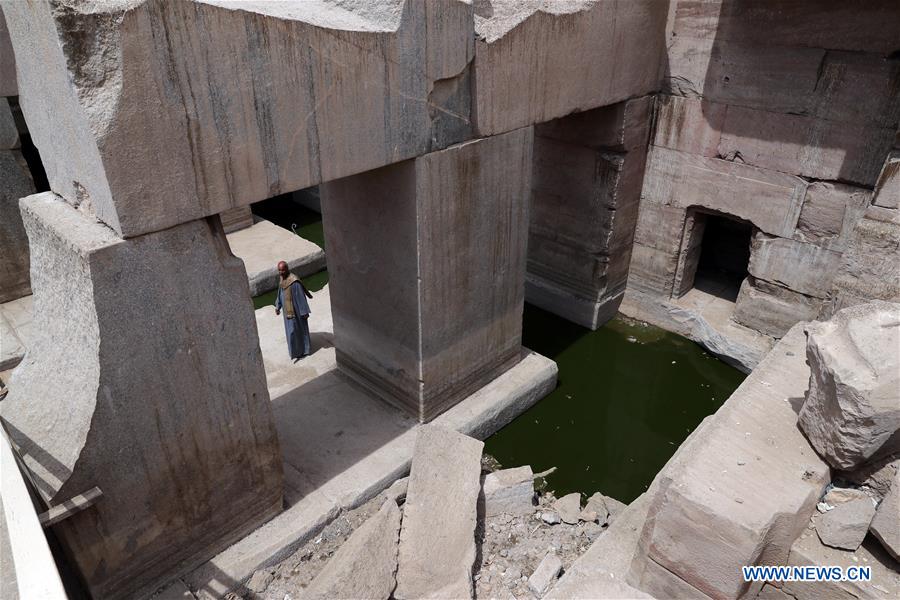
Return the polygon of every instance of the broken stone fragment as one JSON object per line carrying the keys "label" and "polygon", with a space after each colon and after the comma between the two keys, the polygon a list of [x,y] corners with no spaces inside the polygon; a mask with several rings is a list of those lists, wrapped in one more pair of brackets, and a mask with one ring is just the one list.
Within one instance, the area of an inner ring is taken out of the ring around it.
{"label": "broken stone fragment", "polygon": [[484,477],[482,487],[485,517],[492,517],[500,514],[519,515],[527,515],[534,511],[533,501],[534,495],[533,474],[530,465],[515,468],[499,470],[488,474]]}
{"label": "broken stone fragment", "polygon": [[554,583],[562,571],[563,565],[561,560],[552,550],[546,554],[537,568],[528,580],[528,589],[539,598],[546,594]]}
{"label": "broken stone fragment", "polygon": [[861,544],[865,537],[875,513],[875,507],[873,501],[863,493],[860,497],[834,505],[833,509],[816,517],[815,528],[822,543],[832,547],[855,551]]}
{"label": "broken stone fragment", "polygon": [[246,588],[251,592],[255,594],[262,594],[273,580],[274,576],[271,570],[262,569],[255,572],[247,583]]}
{"label": "broken stone fragment", "polygon": [[545,523],[549,525],[555,525],[561,522],[560,516],[557,512],[553,511],[543,511],[540,516],[541,520]]}
{"label": "broken stone fragment", "polygon": [[900,348],[900,303],[873,302],[840,310],[830,321],[807,325],[807,357],[811,373],[806,398],[799,416],[799,425],[815,450],[835,468],[852,469],[864,463],[875,455],[890,453],[900,441],[897,431],[900,426],[900,353],[886,350]]}
{"label": "broken stone fragment", "polygon": [[894,475],[894,480],[890,490],[878,507],[869,529],[891,555],[900,562],[900,471]]}
{"label": "broken stone fragment", "polygon": [[606,501],[608,499],[602,494],[598,492],[590,497],[587,502],[579,517],[582,521],[595,522],[602,525],[608,522],[610,514]]}
{"label": "broken stone fragment", "polygon": [[395,575],[397,568],[398,540],[402,513],[393,499],[387,499],[380,510],[355,531],[338,550],[312,582],[302,596],[304,600],[339,598],[357,598],[388,599],[395,586]]}
{"label": "broken stone fragment", "polygon": [[580,493],[575,492],[568,494],[557,500],[553,503],[553,509],[558,513],[561,520],[568,524],[577,524],[581,510],[581,504]]}
{"label": "broken stone fragment", "polygon": [[432,425],[420,425],[415,443],[400,539],[397,585],[394,595],[397,599],[426,598],[469,598],[473,597],[472,572],[476,551],[474,534],[477,516],[477,502],[480,489],[482,442],[461,434]]}

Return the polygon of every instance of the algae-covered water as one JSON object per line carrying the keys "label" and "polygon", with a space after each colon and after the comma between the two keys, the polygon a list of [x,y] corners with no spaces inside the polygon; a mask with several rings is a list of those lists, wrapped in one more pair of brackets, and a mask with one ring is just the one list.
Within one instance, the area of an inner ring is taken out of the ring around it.
{"label": "algae-covered water", "polygon": [[743,380],[746,375],[709,354],[693,342],[658,328],[620,317],[593,332],[526,303],[523,325],[524,346],[556,361],[559,367],[558,388],[487,441],[485,450],[505,466],[531,465],[535,473],[557,466],[557,470],[547,478],[547,485],[558,495],[575,491],[589,494],[598,491],[628,503],[641,494],[684,439],[707,416],[714,413]]}
{"label": "algae-covered water", "polygon": [[[588,494],[598,491],[628,503],[641,494],[689,433],[707,416],[714,413],[743,380],[746,375],[710,355],[691,341],[652,326],[619,317],[593,332],[526,303],[523,321],[524,346],[556,361],[559,367],[558,388],[487,441],[485,450],[505,466],[531,465],[536,473],[556,466],[557,470],[547,478],[548,487],[559,495],[576,491]],[[278,198],[254,206],[255,213],[324,247],[324,236],[320,214]],[[327,270],[302,279],[310,291],[319,291],[328,281]],[[254,298],[255,308],[274,304],[275,291]]]}

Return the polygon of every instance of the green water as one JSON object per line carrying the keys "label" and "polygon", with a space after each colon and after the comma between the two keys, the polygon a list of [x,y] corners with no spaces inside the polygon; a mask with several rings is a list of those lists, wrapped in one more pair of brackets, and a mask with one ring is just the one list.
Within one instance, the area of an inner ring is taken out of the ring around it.
{"label": "green water", "polygon": [[[547,479],[548,487],[559,495],[576,491],[588,494],[598,491],[628,503],[641,494],[688,434],[707,416],[715,412],[746,376],[707,353],[693,342],[655,327],[617,318],[594,332],[526,304],[523,323],[524,346],[556,361],[560,369],[557,389],[486,442],[485,451],[509,467],[530,464],[535,472],[558,467]],[[321,246],[325,246],[321,215],[282,198],[274,198],[253,206],[253,212]],[[312,293],[321,289],[329,282],[327,270],[302,279]],[[274,304],[276,291],[253,298],[256,308]]]}
{"label": "green water", "polygon": [[706,415],[713,414],[742,381],[746,375],[713,357],[691,341],[649,325],[618,318],[593,332],[526,304],[523,325],[524,346],[556,361],[559,367],[558,388],[486,442],[485,451],[509,467],[530,464],[535,472],[558,467],[547,479],[548,487],[558,495],[577,491],[588,494],[598,491],[628,503],[641,494],[681,443]]}

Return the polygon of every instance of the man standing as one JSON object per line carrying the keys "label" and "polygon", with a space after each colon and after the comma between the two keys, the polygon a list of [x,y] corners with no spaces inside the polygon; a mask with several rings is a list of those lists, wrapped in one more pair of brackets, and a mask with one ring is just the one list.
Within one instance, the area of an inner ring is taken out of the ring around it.
{"label": "man standing", "polygon": [[284,323],[290,357],[296,362],[301,358],[310,355],[310,340],[308,324],[308,317],[311,312],[306,298],[312,298],[312,296],[299,279],[291,273],[285,261],[280,261],[276,267],[281,278],[279,284],[275,306],[277,315],[284,311]]}

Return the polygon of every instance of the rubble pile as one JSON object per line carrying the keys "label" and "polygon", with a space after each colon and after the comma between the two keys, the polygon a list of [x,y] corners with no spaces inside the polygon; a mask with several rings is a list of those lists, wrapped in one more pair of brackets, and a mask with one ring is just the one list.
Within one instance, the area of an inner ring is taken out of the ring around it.
{"label": "rubble pile", "polygon": [[470,437],[427,424],[420,428],[410,474],[367,503],[338,517],[318,535],[278,565],[259,570],[230,598],[287,600],[361,597],[370,598],[443,597],[466,598],[540,598],[549,592],[562,574],[583,554],[625,507],[623,503],[595,492],[583,505],[581,494],[573,493],[557,499],[551,491],[535,491],[536,476],[528,466],[484,472],[492,463],[481,460],[483,444]]}

